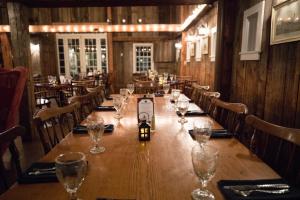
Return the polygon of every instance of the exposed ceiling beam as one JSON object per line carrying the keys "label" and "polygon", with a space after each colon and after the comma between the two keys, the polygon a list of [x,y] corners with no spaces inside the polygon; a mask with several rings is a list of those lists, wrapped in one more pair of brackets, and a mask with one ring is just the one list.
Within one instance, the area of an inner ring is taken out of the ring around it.
{"label": "exposed ceiling beam", "polygon": [[149,6],[170,5],[185,5],[206,4],[212,4],[212,3],[217,0],[5,0],[8,2],[20,2],[30,7],[104,7],[125,6]]}

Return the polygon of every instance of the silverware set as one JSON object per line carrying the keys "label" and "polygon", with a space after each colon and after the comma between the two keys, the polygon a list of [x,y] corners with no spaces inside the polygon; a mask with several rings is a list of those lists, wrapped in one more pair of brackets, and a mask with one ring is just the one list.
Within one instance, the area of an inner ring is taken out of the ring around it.
{"label": "silverware set", "polygon": [[36,168],[29,172],[28,171],[28,175],[33,175],[33,176],[37,175],[48,174],[55,174],[56,172],[55,170],[57,169],[54,167],[50,167],[52,168],[46,168],[38,169]]}
{"label": "silverware set", "polygon": [[246,197],[250,195],[254,192],[257,192],[271,194],[284,194],[289,192],[289,190],[290,186],[286,184],[259,184],[257,185],[240,185],[228,186],[224,186],[224,189],[228,189],[241,196]]}

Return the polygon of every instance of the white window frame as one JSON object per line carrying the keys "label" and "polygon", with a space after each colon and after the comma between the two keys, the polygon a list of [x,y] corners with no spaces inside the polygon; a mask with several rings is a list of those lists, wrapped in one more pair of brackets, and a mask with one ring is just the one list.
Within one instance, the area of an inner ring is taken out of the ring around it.
{"label": "white window frame", "polygon": [[85,53],[84,49],[85,45],[84,40],[87,39],[96,39],[97,55],[97,71],[101,71],[99,72],[102,73],[101,59],[101,45],[100,40],[105,38],[106,42],[106,57],[107,55],[106,61],[107,71],[108,73],[108,52],[107,35],[106,33],[88,34],[82,34],[80,33],[76,34],[70,33],[72,34],[66,33],[58,33],[60,34],[56,34],[56,45],[57,51],[58,71],[60,76],[60,71],[59,54],[58,43],[57,45],[58,39],[63,39],[64,52],[65,70],[65,74],[66,76],[70,76],[69,62],[68,45],[68,39],[79,39],[80,57],[80,68],[82,73],[86,73],[86,66]]}
{"label": "white window frame", "polygon": [[201,46],[202,38],[198,38],[196,41],[196,51],[195,60],[196,62],[200,62],[202,59],[202,55]]}
{"label": "white window frame", "polygon": [[[264,14],[264,9],[265,1],[261,1],[261,2],[250,8],[245,11],[244,10],[243,26],[242,39],[242,43],[240,55],[240,59],[243,60],[259,60],[260,58],[261,49],[262,35],[263,26]],[[249,40],[250,26],[249,19],[247,18],[257,13],[258,14],[256,28],[255,50],[251,51],[248,50],[249,43],[248,38]]]}
{"label": "white window frame", "polygon": [[133,73],[144,73],[146,72],[142,72],[136,71],[136,48],[139,47],[150,47],[151,49],[151,70],[154,70],[154,62],[153,57],[154,59],[153,52],[154,52],[153,47],[153,43],[133,43]]}
{"label": "white window frame", "polygon": [[210,58],[211,62],[214,62],[215,61],[216,53],[216,48],[217,32],[217,27],[213,27],[212,29],[211,27],[211,37],[210,44],[211,48],[210,49]]}

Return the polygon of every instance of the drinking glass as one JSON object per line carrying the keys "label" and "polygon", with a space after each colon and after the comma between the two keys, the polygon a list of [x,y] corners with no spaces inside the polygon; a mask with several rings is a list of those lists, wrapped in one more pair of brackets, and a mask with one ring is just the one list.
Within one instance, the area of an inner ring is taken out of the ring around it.
{"label": "drinking glass", "polygon": [[189,106],[189,100],[185,99],[181,99],[183,100],[179,100],[177,104],[177,108],[178,110],[181,114],[181,120],[180,118],[178,122],[182,124],[182,125],[187,122],[187,119],[185,119],[185,115],[188,110]]}
{"label": "drinking glass", "polygon": [[120,94],[123,98],[123,99],[126,104],[126,101],[128,97],[128,89],[126,88],[121,88],[120,90]]}
{"label": "drinking glass", "polygon": [[163,84],[163,88],[165,95],[166,98],[167,96],[167,95],[170,89],[170,84]]}
{"label": "drinking glass", "polygon": [[114,96],[113,99],[113,105],[117,112],[116,113],[115,118],[119,120],[122,118],[121,115],[121,110],[123,106],[123,101],[124,101],[122,96]]}
{"label": "drinking glass", "polygon": [[127,88],[130,95],[130,97],[133,93],[135,88],[134,85],[135,84],[127,84]]}
{"label": "drinking glass", "polygon": [[200,120],[194,121],[193,126],[193,135],[195,136],[196,140],[199,144],[201,146],[208,142],[212,133],[212,128],[213,122],[209,119],[202,119]]}
{"label": "drinking glass", "polygon": [[76,200],[77,198],[77,191],[81,185],[85,177],[86,173],[87,164],[85,155],[83,153],[79,152],[70,152],[68,153],[62,154],[58,156],[55,160],[56,174],[60,182],[64,187],[69,194],[71,200]]}
{"label": "drinking glass", "polygon": [[97,117],[97,120],[87,119],[87,124],[86,122],[87,129],[91,139],[94,144],[94,146],[90,149],[90,153],[95,154],[101,153],[105,151],[105,148],[101,146],[99,146],[99,142],[102,136],[103,136],[104,130],[104,121],[101,117]]}
{"label": "drinking glass", "polygon": [[171,92],[172,98],[174,101],[174,105],[175,111],[177,109],[177,105],[178,99],[180,96],[180,90],[176,89],[172,89]]}
{"label": "drinking glass", "polygon": [[191,193],[192,198],[195,200],[214,200],[215,198],[213,194],[205,188],[214,175],[216,171],[216,168],[218,156],[218,152],[215,148],[208,145],[203,146],[197,145],[195,145],[192,149],[192,154],[191,152],[193,166],[195,174],[197,175],[201,184],[201,188],[199,188],[195,190]]}

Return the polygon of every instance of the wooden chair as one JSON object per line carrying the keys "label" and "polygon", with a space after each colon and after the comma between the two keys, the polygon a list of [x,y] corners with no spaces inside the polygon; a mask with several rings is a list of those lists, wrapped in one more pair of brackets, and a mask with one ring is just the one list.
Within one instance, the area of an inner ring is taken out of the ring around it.
{"label": "wooden chair", "polygon": [[89,93],[84,95],[78,96],[74,96],[69,99],[69,103],[71,104],[75,102],[77,102],[80,104],[79,113],[79,120],[81,121],[84,119],[96,108],[97,104],[96,100],[97,92],[89,92]]}
{"label": "wooden chair", "polygon": [[192,86],[191,99],[193,101],[197,103],[199,100],[201,93],[202,93],[209,90],[210,87],[208,86],[203,86],[196,83],[193,83]]}
{"label": "wooden chair", "polygon": [[138,94],[142,94],[153,93],[157,91],[158,89],[157,84],[152,82],[153,81],[139,81],[135,83],[135,93]]}
{"label": "wooden chair", "polygon": [[251,136],[250,149],[284,178],[288,180],[292,184],[300,185],[300,129],[289,128],[281,126],[276,125],[265,121],[253,115],[250,115],[245,118],[246,124],[251,128],[248,132]]}
{"label": "wooden chair", "polygon": [[78,110],[80,106],[79,103],[74,103],[64,107],[58,107],[48,108],[42,109],[36,113],[33,119],[38,132],[40,137],[41,142],[43,146],[45,154],[49,152],[52,148],[72,130],[73,126],[79,123]]}
{"label": "wooden chair", "polygon": [[[9,161],[9,170],[6,166],[3,161],[3,156],[6,151],[2,151],[1,153],[0,162],[0,194],[4,192],[15,182],[16,178],[20,176],[22,173],[21,167],[20,165],[19,154],[18,150],[15,145],[14,140],[19,136],[21,136],[25,134],[25,128],[24,128],[20,126],[15,126],[3,132],[0,132],[0,145],[1,147],[5,147],[9,149],[11,157],[11,161]],[[9,144],[8,146],[6,145]]]}
{"label": "wooden chair", "polygon": [[240,133],[244,126],[244,119],[248,112],[248,110],[247,106],[241,103],[231,103],[222,101],[216,98],[215,97],[212,101],[212,105],[214,108],[210,114],[212,118],[213,118],[226,129],[233,134],[238,137],[239,132]]}
{"label": "wooden chair", "polygon": [[212,102],[214,98],[215,98],[219,99],[221,95],[219,92],[209,92],[203,91],[205,92],[201,92],[200,95],[199,99],[197,103],[200,108],[204,111],[208,113],[212,113],[212,112],[214,109],[214,104]]}
{"label": "wooden chair", "polygon": [[103,102],[105,97],[104,86],[96,86],[98,87],[91,88],[87,88],[87,90],[89,93],[93,93],[93,92],[95,93],[94,97],[96,105],[101,105]]}

